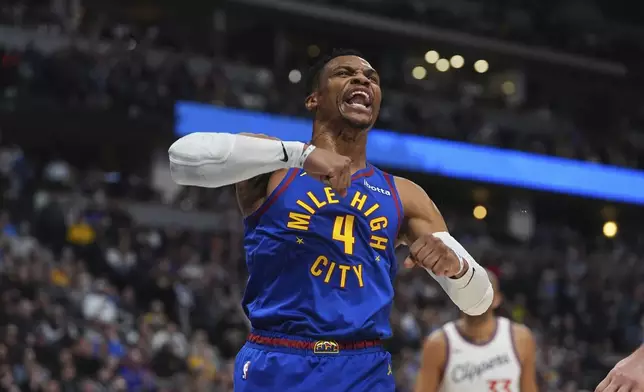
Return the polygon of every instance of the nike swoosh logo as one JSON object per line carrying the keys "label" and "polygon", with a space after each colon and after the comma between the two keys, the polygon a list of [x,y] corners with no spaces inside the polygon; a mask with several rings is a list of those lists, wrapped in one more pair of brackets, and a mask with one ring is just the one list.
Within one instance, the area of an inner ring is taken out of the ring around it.
{"label": "nike swoosh logo", "polygon": [[287,152],[283,143],[282,141],[281,143],[282,147],[284,156],[281,160],[283,162],[288,162],[288,157]]}

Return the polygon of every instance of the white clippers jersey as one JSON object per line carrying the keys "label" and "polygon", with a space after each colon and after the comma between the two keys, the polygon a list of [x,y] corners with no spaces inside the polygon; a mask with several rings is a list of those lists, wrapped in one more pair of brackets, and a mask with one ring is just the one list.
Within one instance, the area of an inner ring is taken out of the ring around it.
{"label": "white clippers jersey", "polygon": [[491,341],[485,344],[477,344],[469,342],[458,331],[454,322],[447,323],[443,328],[447,341],[447,360],[440,392],[519,392],[521,368],[519,359],[514,345],[513,334],[511,328],[511,323],[508,319],[499,317],[497,319],[496,331]]}

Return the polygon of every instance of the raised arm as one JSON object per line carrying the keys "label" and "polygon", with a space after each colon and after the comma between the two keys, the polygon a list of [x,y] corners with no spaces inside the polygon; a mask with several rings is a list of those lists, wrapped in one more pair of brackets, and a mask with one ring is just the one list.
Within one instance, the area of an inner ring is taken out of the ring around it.
{"label": "raised arm", "polygon": [[238,183],[265,174],[292,167],[302,167],[309,154],[313,151],[314,147],[306,148],[305,144],[300,142],[284,142],[264,135],[244,134],[237,135],[226,133],[201,133],[197,132],[185,136],[176,141],[169,149],[170,172],[173,179],[177,184],[214,188]]}
{"label": "raised arm", "polygon": [[173,179],[177,184],[214,188],[236,184],[237,197],[242,212],[247,215],[253,212],[279,183],[288,169],[294,167],[304,168],[310,176],[325,182],[341,195],[345,195],[351,183],[350,158],[332,152],[299,142],[286,142],[263,134],[194,133],[178,139],[169,149],[170,172]]}
{"label": "raised arm", "polygon": [[437,207],[422,188],[407,179],[397,177],[395,181],[403,206],[405,218],[405,223],[401,231],[401,235],[406,243],[410,245],[410,260],[424,268],[441,286],[455,304],[465,313],[469,315],[479,315],[485,312],[491,305],[493,298],[493,289],[488,276],[486,272],[463,247],[460,243],[449,234],[444,220]]}

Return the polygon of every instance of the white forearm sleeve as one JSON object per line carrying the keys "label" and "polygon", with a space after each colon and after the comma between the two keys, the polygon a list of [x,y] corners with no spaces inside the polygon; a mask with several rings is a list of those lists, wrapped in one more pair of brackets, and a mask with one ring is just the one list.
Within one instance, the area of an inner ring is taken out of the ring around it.
{"label": "white forearm sleeve", "polygon": [[181,185],[188,185],[214,188],[233,184],[244,181],[259,175],[282,169],[303,165],[303,156],[304,144],[300,142],[287,142],[226,133],[192,133],[177,140],[169,149],[169,156],[171,176],[175,182]]}
{"label": "white forearm sleeve", "polygon": [[478,264],[462,245],[447,232],[438,232],[432,234],[441,240],[451,249],[455,252],[458,257],[466,261],[469,266],[468,270],[462,277],[455,279],[435,275],[428,269],[425,270],[436,280],[454,303],[458,306],[460,310],[469,315],[474,316],[483,314],[492,304],[494,292],[488,276],[486,270]]}

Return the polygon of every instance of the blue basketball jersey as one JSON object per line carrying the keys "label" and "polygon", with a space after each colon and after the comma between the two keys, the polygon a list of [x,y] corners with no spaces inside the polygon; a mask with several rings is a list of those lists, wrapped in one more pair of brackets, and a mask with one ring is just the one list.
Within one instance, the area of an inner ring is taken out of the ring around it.
{"label": "blue basketball jersey", "polygon": [[290,169],[282,181],[257,211],[245,219],[245,247],[249,277],[243,301],[245,311],[255,329],[291,335],[342,340],[382,339],[392,336],[389,320],[393,297],[393,283],[397,268],[395,253],[395,240],[403,218],[402,207],[392,176],[369,164],[352,176],[352,184],[344,198],[300,169]]}

